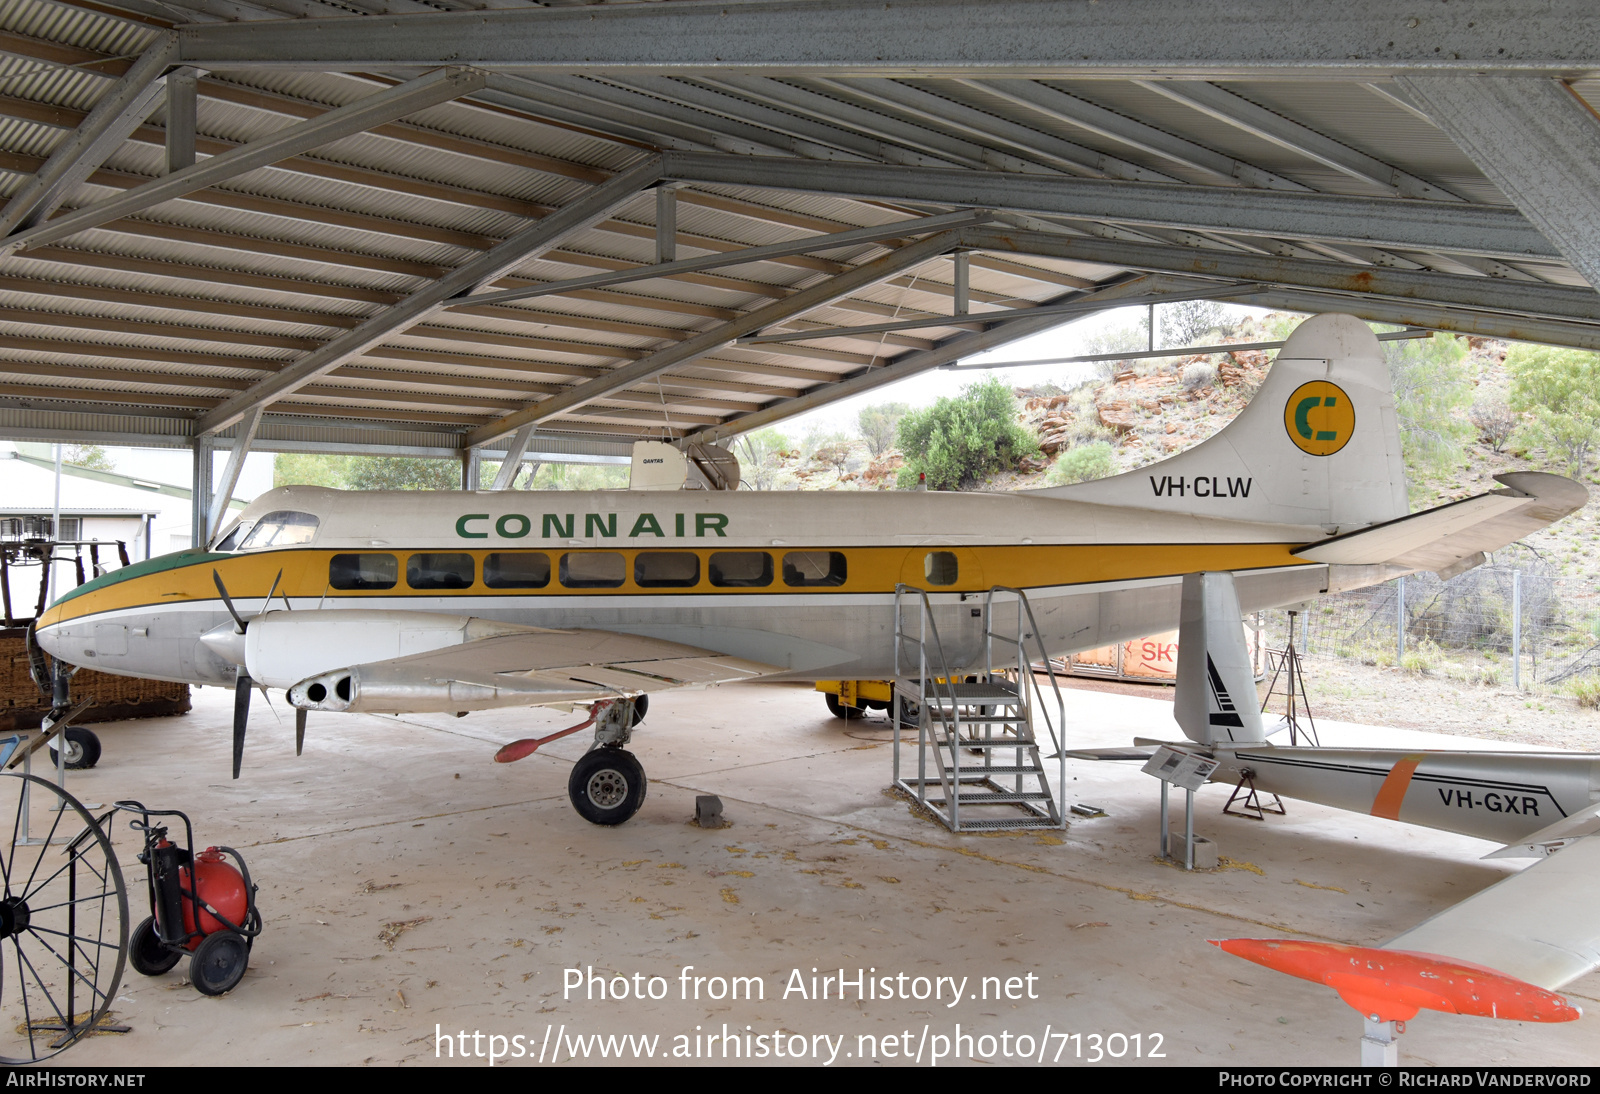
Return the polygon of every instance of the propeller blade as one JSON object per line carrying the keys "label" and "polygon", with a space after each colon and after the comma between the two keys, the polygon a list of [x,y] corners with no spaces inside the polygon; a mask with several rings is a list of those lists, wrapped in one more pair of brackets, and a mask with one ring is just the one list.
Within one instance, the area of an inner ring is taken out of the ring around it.
{"label": "propeller blade", "polygon": [[280,568],[278,572],[263,604],[262,611],[263,615],[270,607],[270,603],[279,586],[284,571]]}
{"label": "propeller blade", "polygon": [[307,716],[307,710],[297,708],[295,729],[296,741],[296,756],[302,755]]}
{"label": "propeller blade", "polygon": [[246,630],[246,625],[235,608],[218,571],[213,568],[213,579],[227,609],[236,624],[236,633],[243,635]]}
{"label": "propeller blade", "polygon": [[236,781],[240,776],[247,720],[250,706],[252,688],[254,683],[247,673],[241,670],[236,679],[233,727],[233,777]]}

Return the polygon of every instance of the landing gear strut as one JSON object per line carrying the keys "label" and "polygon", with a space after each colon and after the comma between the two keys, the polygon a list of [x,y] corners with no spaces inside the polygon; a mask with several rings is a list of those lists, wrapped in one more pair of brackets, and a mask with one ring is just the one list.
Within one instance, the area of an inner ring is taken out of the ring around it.
{"label": "landing gear strut", "polygon": [[648,786],[642,766],[634,755],[623,747],[629,742],[636,721],[635,700],[623,699],[611,703],[596,715],[594,732],[595,746],[575,764],[568,783],[569,798],[578,814],[592,823],[609,826],[622,824],[633,816],[643,803]]}

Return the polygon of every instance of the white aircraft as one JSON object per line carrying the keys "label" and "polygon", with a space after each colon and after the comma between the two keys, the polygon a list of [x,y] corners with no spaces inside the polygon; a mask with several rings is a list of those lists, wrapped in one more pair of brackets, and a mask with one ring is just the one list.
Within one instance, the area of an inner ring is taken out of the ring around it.
{"label": "white aircraft", "polygon": [[1214,942],[1228,953],[1332,988],[1367,1021],[1364,1063],[1395,1063],[1394,1034],[1421,1009],[1525,1021],[1568,1022],[1582,1013],[1555,991],[1600,965],[1600,754],[1286,747],[1271,744],[1257,703],[1254,671],[1239,628],[1240,608],[1231,574],[1198,572],[1184,578],[1174,716],[1188,741],[1175,743],[1136,741],[1137,749],[1084,750],[1068,754],[1087,759],[1126,759],[1138,751],[1160,766],[1177,768],[1176,752],[1216,762],[1209,779],[1503,843],[1485,858],[1538,858],[1535,864],[1374,948],[1302,938],[1235,938]]}
{"label": "white aircraft", "polygon": [[[1380,345],[1364,323],[1345,315],[1307,319],[1286,344],[1256,398],[1223,432],[1172,459],[1111,479],[1023,493],[518,492],[350,493],[301,486],[273,490],[254,501],[211,551],[184,551],[114,571],[63,596],[37,622],[38,641],[59,660],[111,672],[237,688],[234,764],[237,778],[250,687],[282,688],[303,712],[463,712],[511,705],[593,705],[596,747],[578,764],[568,788],[578,812],[596,823],[622,823],[639,807],[646,780],[626,745],[639,713],[632,699],[667,688],[744,680],[879,680],[892,675],[894,605],[900,584],[927,589],[950,669],[981,662],[981,618],[968,599],[998,585],[1026,590],[1046,651],[1057,656],[1174,627],[1184,573],[1231,571],[1245,611],[1298,602],[1425,568],[1451,574],[1584,504],[1583,486],[1538,472],[1499,476],[1504,489],[1409,516],[1394,405]],[[516,759],[539,745],[531,740],[503,749],[499,759]],[[235,599],[262,597],[253,617],[240,614]]]}

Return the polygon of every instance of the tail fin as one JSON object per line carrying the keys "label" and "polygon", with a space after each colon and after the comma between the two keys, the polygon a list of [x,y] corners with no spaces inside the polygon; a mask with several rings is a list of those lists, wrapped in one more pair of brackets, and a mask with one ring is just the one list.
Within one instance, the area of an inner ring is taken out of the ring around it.
{"label": "tail fin", "polygon": [[1146,509],[1270,523],[1324,526],[1329,531],[1349,531],[1406,515],[1409,509],[1394,400],[1381,345],[1365,323],[1349,315],[1327,314],[1306,319],[1291,335],[1250,404],[1222,432],[1172,458],[1120,476],[1034,492],[1065,499],[1139,506]]}
{"label": "tail fin", "polygon": [[1258,703],[1253,669],[1243,635],[1241,611],[1231,572],[1190,573],[1183,578],[1174,715],[1186,737],[1203,745],[1222,743],[1259,743],[1266,740]]}

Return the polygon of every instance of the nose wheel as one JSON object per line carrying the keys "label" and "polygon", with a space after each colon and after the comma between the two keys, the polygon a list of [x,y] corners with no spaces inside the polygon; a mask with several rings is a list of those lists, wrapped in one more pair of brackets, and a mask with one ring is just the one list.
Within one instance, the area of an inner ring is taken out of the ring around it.
{"label": "nose wheel", "polygon": [[75,798],[43,779],[16,773],[0,775],[0,1010],[0,1064],[32,1064],[58,1054],[103,1021],[120,984],[128,948],[127,899],[120,867],[104,830]]}

